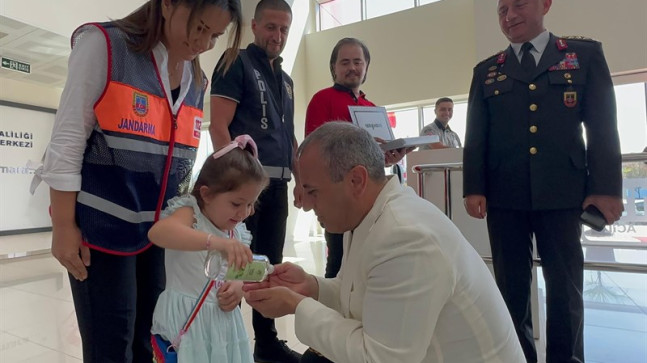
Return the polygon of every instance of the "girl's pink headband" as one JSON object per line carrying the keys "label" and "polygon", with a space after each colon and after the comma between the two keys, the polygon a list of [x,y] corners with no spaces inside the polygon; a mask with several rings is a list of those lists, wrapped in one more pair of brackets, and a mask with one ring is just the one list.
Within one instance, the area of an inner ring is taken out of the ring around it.
{"label": "girl's pink headband", "polygon": [[213,158],[217,159],[224,155],[230,151],[238,147],[244,151],[248,146],[251,146],[252,154],[254,158],[258,159],[257,147],[253,139],[249,135],[245,134],[243,135],[238,135],[235,139],[225,146],[221,148],[213,154]]}

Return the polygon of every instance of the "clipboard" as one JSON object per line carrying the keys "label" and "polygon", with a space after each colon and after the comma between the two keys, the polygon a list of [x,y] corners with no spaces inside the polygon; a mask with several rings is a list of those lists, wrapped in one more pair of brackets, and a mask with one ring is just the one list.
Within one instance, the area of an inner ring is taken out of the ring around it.
{"label": "clipboard", "polygon": [[381,138],[387,142],[379,144],[383,151],[387,151],[395,149],[414,147],[427,144],[436,143],[440,141],[439,136],[433,135],[405,138],[400,138],[396,139],[391,128],[387,113],[385,107],[375,106],[348,106],[352,122],[356,125],[366,130],[375,138]]}

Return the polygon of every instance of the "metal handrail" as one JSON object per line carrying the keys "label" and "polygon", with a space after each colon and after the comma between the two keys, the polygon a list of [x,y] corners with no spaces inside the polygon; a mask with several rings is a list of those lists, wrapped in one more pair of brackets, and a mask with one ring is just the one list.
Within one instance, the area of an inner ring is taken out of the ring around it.
{"label": "metal handrail", "polygon": [[587,240],[589,241],[581,241],[581,245],[585,247],[610,247],[615,249],[634,250],[647,250],[647,244],[640,243],[636,242],[615,242],[611,243],[607,242],[593,241]]}
{"label": "metal handrail", "polygon": [[[584,261],[584,269],[587,270],[617,272],[636,273],[647,274],[647,265],[640,264],[626,263],[613,263],[593,261]],[[487,264],[492,264],[493,262],[492,257],[486,256],[482,256],[483,261]],[[537,258],[533,258],[533,266],[541,266],[541,259]]]}
{"label": "metal handrail", "polygon": [[451,163],[446,163],[426,164],[422,164],[413,166],[412,171],[417,174],[426,172],[443,170],[447,169],[453,171],[458,171],[462,170],[463,162],[453,162]]}
{"label": "metal handrail", "polygon": [[[418,175],[418,193],[420,197],[424,198],[425,173],[440,171],[444,172],[444,186],[445,194],[444,198],[445,208],[445,213],[451,220],[452,216],[451,189],[451,171],[462,171],[463,167],[463,162],[452,162],[448,163],[419,164],[412,167],[412,172]],[[621,272],[647,273],[647,264],[613,263],[586,261],[584,263],[584,269],[591,270],[595,270]],[[582,247],[605,247],[619,249],[633,249],[638,250],[647,249],[647,245],[620,243],[608,243],[593,241],[582,242]],[[647,152],[631,153],[622,155],[622,162],[647,162]],[[482,257],[485,262],[492,262],[492,257]],[[534,265],[541,265],[541,259],[534,259]]]}
{"label": "metal handrail", "polygon": [[[438,171],[447,169],[453,171],[458,171],[462,170],[463,162],[452,162],[450,163],[444,163],[424,164],[416,165],[412,167],[412,171],[417,174],[424,173],[432,171]],[[647,152],[643,152],[639,153],[632,153],[622,154],[622,162],[640,162],[642,161],[647,162]]]}
{"label": "metal handrail", "polygon": [[639,162],[644,161],[642,162],[647,162],[647,152],[643,152],[639,153],[633,153],[623,154],[622,157],[622,162]]}
{"label": "metal handrail", "polygon": [[445,191],[444,195],[445,213],[451,220],[452,216],[451,189],[451,171],[458,171],[462,170],[462,162],[454,162],[451,163],[427,164],[417,165],[412,168],[412,171],[418,175],[418,193],[420,197],[424,198],[424,189],[425,173],[435,171],[444,171],[444,187]]}

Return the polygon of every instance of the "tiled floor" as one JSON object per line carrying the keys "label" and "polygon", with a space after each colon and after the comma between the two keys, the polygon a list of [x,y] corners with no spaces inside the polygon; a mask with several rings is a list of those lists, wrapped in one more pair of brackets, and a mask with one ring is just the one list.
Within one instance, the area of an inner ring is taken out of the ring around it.
{"label": "tiled floor", "polygon": [[[28,235],[0,237],[0,268],[0,363],[81,362],[81,342],[77,327],[68,279],[64,268],[47,252],[51,236],[48,232]],[[599,275],[599,282],[614,296],[621,292],[627,297],[611,303],[587,303],[585,333],[585,344],[587,363],[647,363],[647,275],[586,272],[587,288],[591,288]],[[285,251],[285,259],[300,264],[310,273],[321,274],[324,268],[325,244],[319,234],[315,237],[303,236],[301,240],[287,245]],[[287,339],[289,346],[298,351],[303,351],[307,348],[295,337],[292,317],[285,317],[277,320],[277,328],[282,339]],[[27,250],[45,250],[45,255],[7,259],[8,255]],[[243,302],[242,309],[247,329],[252,335],[251,320],[251,309]],[[540,348],[544,342],[538,342]],[[543,362],[543,353],[540,358]]]}
{"label": "tiled floor", "polygon": [[[6,257],[0,261],[0,363],[19,363],[82,362],[81,341],[77,326],[69,283],[65,269],[47,252],[51,239],[51,233],[38,233],[27,235],[5,236],[0,237],[0,256]],[[286,256],[285,260],[301,264],[310,272],[317,273],[323,270],[325,244],[320,237],[311,241],[297,242],[286,248],[297,252],[291,256]],[[275,320],[280,339],[286,339],[291,349],[301,352],[308,348],[300,343],[294,333],[293,317],[289,316]],[[251,308],[243,302],[242,311],[247,330],[253,335],[251,323]],[[5,258],[14,255],[14,251],[35,251],[44,250],[45,254],[23,258]]]}

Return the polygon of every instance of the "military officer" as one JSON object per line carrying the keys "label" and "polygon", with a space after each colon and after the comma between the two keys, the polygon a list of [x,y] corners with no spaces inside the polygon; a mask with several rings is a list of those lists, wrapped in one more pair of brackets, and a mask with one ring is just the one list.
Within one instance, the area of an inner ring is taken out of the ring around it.
{"label": "military officer", "polygon": [[[543,19],[552,4],[552,0],[498,0],[497,9],[501,30],[511,43],[507,49],[481,62],[475,67],[469,97],[464,159],[464,193],[466,211],[473,217],[483,219],[486,215],[497,283],[511,314],[528,363],[537,362],[537,354],[533,339],[530,305],[530,290],[532,259],[532,236],[536,241],[547,289],[547,362],[584,362],[583,345],[583,255],[580,242],[582,209],[593,203],[603,214],[608,224],[618,220],[623,210],[621,195],[621,157],[616,122],[616,108],[611,77],[599,42],[586,39],[558,37],[544,29]],[[586,129],[586,146],[582,137],[583,124]]]}

